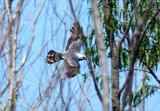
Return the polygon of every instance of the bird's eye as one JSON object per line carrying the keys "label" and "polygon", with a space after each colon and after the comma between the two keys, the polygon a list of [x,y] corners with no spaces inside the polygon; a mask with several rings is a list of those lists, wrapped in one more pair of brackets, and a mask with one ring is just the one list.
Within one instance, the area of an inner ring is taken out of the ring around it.
{"label": "bird's eye", "polygon": [[86,57],[83,57],[83,59],[86,59]]}

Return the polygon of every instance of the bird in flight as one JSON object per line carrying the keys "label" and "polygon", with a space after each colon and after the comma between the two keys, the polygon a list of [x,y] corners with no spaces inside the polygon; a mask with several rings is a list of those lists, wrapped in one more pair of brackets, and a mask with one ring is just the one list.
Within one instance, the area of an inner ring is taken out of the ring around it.
{"label": "bird in flight", "polygon": [[83,40],[82,40],[84,36],[83,35],[83,29],[80,25],[78,21],[76,22],[75,22],[73,27],[71,28],[70,33],[71,31],[71,36],[68,41],[67,44],[66,49],[64,53],[60,53],[53,50],[50,50],[47,55],[46,60],[47,63],[49,64],[53,64],[60,61],[60,60],[64,60],[64,66],[66,70],[65,75],[69,78],[74,77],[79,71],[80,73],[80,65],[79,61],[86,60],[86,59],[85,55],[81,54],[80,51],[81,48],[83,44]]}

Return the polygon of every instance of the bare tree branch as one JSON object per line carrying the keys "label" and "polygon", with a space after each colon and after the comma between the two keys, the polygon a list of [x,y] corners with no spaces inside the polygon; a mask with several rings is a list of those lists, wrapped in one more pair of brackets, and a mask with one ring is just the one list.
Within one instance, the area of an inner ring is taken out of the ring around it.
{"label": "bare tree branch", "polygon": [[107,76],[107,71],[106,58],[105,49],[104,40],[103,42],[104,37],[102,31],[102,27],[101,27],[102,25],[101,24],[100,17],[97,5],[97,1],[95,0],[90,1],[92,2],[91,5],[92,5],[93,17],[94,22],[96,31],[96,35],[97,43],[98,51],[100,58],[100,62],[102,75],[103,85],[103,105],[104,111],[108,111],[109,109],[109,84]]}
{"label": "bare tree branch", "polygon": [[43,103],[45,99],[50,97],[53,89],[54,89],[61,76],[61,71],[60,70],[56,68],[57,72],[55,73],[53,73],[53,74],[47,88],[46,87],[45,91],[41,94],[40,95],[34,103],[31,108],[32,110],[33,111],[37,110],[42,103]]}
{"label": "bare tree branch", "polygon": [[143,60],[142,63],[142,64],[146,65],[145,66],[149,71],[149,72],[158,83],[160,84],[160,81],[154,72],[147,64],[147,62],[146,64]]}
{"label": "bare tree branch", "polygon": [[[9,42],[9,63],[10,61],[9,70],[10,70],[9,73],[9,79],[8,77],[9,85],[9,93],[8,102],[7,111],[15,111],[16,109],[16,93],[18,89],[17,90],[16,77],[16,73],[17,75],[16,68],[16,63],[17,47],[17,35],[19,28],[20,20],[20,16],[23,3],[23,0],[19,0],[15,13],[14,17],[18,19],[15,20],[13,18],[12,21],[13,21],[17,24],[15,25],[16,26],[12,25],[10,30],[9,33],[8,44]],[[15,27],[15,31],[13,35],[13,37],[11,33],[13,31],[13,27]],[[9,4],[9,7],[12,7],[10,6],[12,3],[11,1]],[[11,21],[11,16],[10,19]]]}
{"label": "bare tree branch", "polygon": [[43,0],[41,4],[41,6],[35,17],[34,22],[33,20],[32,30],[31,28],[32,32],[32,36],[30,42],[29,40],[29,44],[27,48],[21,61],[20,67],[18,68],[17,72],[19,72],[24,66],[28,58],[30,50],[32,46],[33,42],[35,38],[35,27],[39,17],[41,13],[43,8],[44,8],[45,2],[45,0]]}
{"label": "bare tree branch", "polygon": [[78,78],[78,82],[83,95],[84,95],[92,111],[94,111],[93,106],[92,108],[91,102],[88,97],[88,96],[85,91],[85,86],[84,85],[82,86]]}
{"label": "bare tree branch", "polygon": [[[95,75],[94,71],[91,60],[92,59],[88,58],[87,63],[91,76],[93,80],[94,85],[96,92],[97,95],[100,101],[102,102],[102,96],[99,89],[97,84]],[[85,47],[86,47],[86,46],[85,45]]]}
{"label": "bare tree branch", "polygon": [[[146,20],[149,13],[150,9],[152,5],[151,1],[149,1],[149,5],[148,10],[147,9],[143,17],[141,16],[139,11],[138,8],[140,1],[138,0],[134,2],[138,3],[136,4],[137,6],[136,10],[137,14],[137,19],[136,30],[133,35],[132,38],[132,48],[131,55],[132,55],[130,59],[131,63],[130,61],[130,66],[128,74],[126,80],[124,84],[125,84],[124,86],[125,88],[124,93],[122,99],[122,111],[124,110],[127,104],[127,97],[132,97],[132,86],[133,80],[134,70],[134,66],[136,62],[138,55],[139,48],[141,43],[141,41],[143,38],[143,33],[146,29],[143,30],[143,29],[145,26]],[[131,102],[129,104],[129,110],[131,110],[132,109]]]}
{"label": "bare tree branch", "polygon": [[69,2],[72,14],[74,18],[75,22],[79,20],[78,19],[76,15],[73,7],[72,0],[69,0]]}

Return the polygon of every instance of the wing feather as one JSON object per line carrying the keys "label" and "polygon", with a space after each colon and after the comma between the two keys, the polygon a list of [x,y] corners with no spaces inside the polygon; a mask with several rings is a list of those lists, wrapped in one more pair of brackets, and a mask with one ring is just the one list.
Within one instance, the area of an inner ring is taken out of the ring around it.
{"label": "wing feather", "polygon": [[72,42],[77,41],[80,36],[83,35],[83,29],[80,25],[78,21],[76,22],[75,22],[73,27],[71,28],[70,32],[72,33],[70,38],[69,39],[67,43],[66,50],[68,50],[70,46],[72,43]]}
{"label": "wing feather", "polygon": [[79,61],[76,55],[76,52],[80,52],[81,43],[78,42],[79,37],[82,36],[83,32],[83,30],[79,23],[80,22],[75,22],[73,27],[71,28],[70,32],[72,33],[70,38],[69,39],[67,43],[66,50],[66,56],[65,54],[66,58],[65,56],[66,59],[64,60],[64,64],[67,71],[65,74],[66,76],[70,78],[70,77],[74,77],[80,69],[80,66]]}

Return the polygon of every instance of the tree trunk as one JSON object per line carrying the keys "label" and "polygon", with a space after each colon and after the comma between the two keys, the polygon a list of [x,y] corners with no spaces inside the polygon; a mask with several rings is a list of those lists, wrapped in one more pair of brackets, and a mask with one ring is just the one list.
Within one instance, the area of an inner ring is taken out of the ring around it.
{"label": "tree trunk", "polygon": [[119,111],[120,109],[120,104],[118,96],[119,94],[119,49],[115,49],[117,48],[115,46],[112,50],[112,59],[111,57],[112,70],[111,68],[112,72],[111,78],[112,80],[112,111]]}
{"label": "tree trunk", "polygon": [[107,76],[107,72],[106,68],[107,70],[106,61],[106,56],[105,52],[104,37],[102,31],[102,25],[100,19],[99,10],[98,12],[97,2],[96,0],[92,0],[92,5],[93,15],[94,25],[95,23],[96,36],[98,51],[100,59],[100,63],[102,75],[103,87],[103,105],[104,111],[109,111],[109,84]]}

